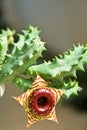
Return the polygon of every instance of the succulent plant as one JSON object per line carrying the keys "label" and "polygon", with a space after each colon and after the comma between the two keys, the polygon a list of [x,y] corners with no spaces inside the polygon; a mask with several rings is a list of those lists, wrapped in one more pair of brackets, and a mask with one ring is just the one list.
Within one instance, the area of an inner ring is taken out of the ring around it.
{"label": "succulent plant", "polygon": [[[78,92],[82,90],[82,89],[78,84],[76,80],[76,72],[79,70],[85,71],[83,66],[87,61],[87,44],[81,45],[82,44],[75,45],[74,43],[73,47],[64,53],[60,55],[55,57],[50,61],[46,62],[47,61],[43,61],[43,63],[37,64],[38,57],[42,57],[42,52],[47,49],[44,47],[45,44],[41,39],[39,35],[40,31],[36,28],[35,28],[31,26],[30,25],[28,30],[24,30],[23,29],[22,34],[17,34],[14,30],[10,30],[9,28],[6,30],[1,30],[0,37],[0,96],[2,96],[4,92],[5,87],[3,87],[4,85],[8,83],[12,83],[19,87],[23,92],[24,92],[22,96],[16,97],[14,97],[25,109],[27,111],[28,115],[29,116],[29,112],[33,117],[34,122],[39,119],[43,119],[46,117],[48,118],[49,113],[52,113],[54,107],[61,97],[67,96],[65,97],[69,98],[72,94],[78,95]],[[32,124],[32,120],[30,123],[30,116],[28,121],[28,125]],[[38,82],[36,87],[35,88],[33,87],[35,82]],[[38,81],[38,76],[40,77],[41,81]],[[58,92],[57,93],[55,98],[55,96],[54,91]],[[15,40],[15,36],[18,36],[17,40]],[[43,83],[47,83],[47,86],[43,86],[46,85],[46,84]],[[55,101],[57,97],[59,99]],[[25,98],[24,100],[24,96],[25,94]],[[38,115],[37,117],[36,119],[36,115]],[[31,104],[30,106],[28,105]]]}

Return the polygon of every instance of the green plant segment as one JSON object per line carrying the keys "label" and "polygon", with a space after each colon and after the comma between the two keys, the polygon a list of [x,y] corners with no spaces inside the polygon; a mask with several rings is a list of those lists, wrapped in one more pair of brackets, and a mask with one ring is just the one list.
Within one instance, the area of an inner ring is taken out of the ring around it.
{"label": "green plant segment", "polygon": [[29,73],[29,74],[33,75],[31,74],[36,74],[37,71],[41,76],[48,78],[46,79],[62,79],[67,76],[72,76],[76,77],[76,71],[79,70],[84,70],[83,65],[87,60],[87,45],[83,46],[84,45],[78,45],[77,48],[74,44],[72,49],[71,47],[71,50],[69,50],[63,54],[58,57],[60,58],[56,57],[51,61],[47,62],[44,62],[43,64],[32,66],[28,69]]}
{"label": "green plant segment", "polygon": [[[51,61],[46,62],[46,61],[41,64],[37,65],[36,62],[38,58],[42,56],[42,52],[47,49],[44,46],[44,42],[42,42],[40,38],[38,29],[31,26],[30,26],[28,30],[24,31],[23,30],[23,34],[18,34],[18,39],[16,43],[14,39],[14,33],[16,36],[16,32],[13,30],[8,29],[6,30],[2,30],[0,36],[0,84],[13,83],[17,85],[23,92],[27,91],[31,86],[37,74],[39,74],[44,79],[49,82],[50,82],[49,87],[52,87],[63,90],[66,97],[68,97],[73,94],[79,94],[76,92],[81,91],[81,87],[79,87],[78,83],[75,79],[74,82],[71,77],[77,78],[76,77],[76,71],[78,70],[82,70],[83,72],[84,68],[83,66],[86,62],[87,64],[87,44],[83,45],[78,44],[77,46],[73,45],[73,47],[58,57],[57,56]],[[10,51],[9,49],[10,47]]]}
{"label": "green plant segment", "polygon": [[[23,31],[23,35],[19,35],[19,39],[17,43],[11,43],[13,47],[12,48],[11,52],[8,55],[7,51],[8,53],[8,47],[10,46],[7,41],[8,41],[6,35],[7,37],[7,33],[4,33],[2,39],[0,43],[1,47],[0,54],[2,54],[1,57],[1,62],[2,62],[0,70],[0,83],[3,84],[7,82],[12,82],[15,77],[20,75],[26,72],[24,71],[30,66],[35,63],[36,63],[37,58],[41,56],[42,51],[45,49],[44,44],[40,39],[38,35],[39,33],[39,31],[37,29],[30,26],[29,30],[25,31]],[[7,40],[4,40],[5,39]]]}
{"label": "green plant segment", "polygon": [[[54,87],[60,89],[58,88],[66,90],[64,94],[68,97],[72,94],[76,94],[77,96],[77,91],[80,91],[81,89],[78,85],[77,81],[74,81],[70,80],[70,78],[71,76],[76,78],[76,71],[79,70],[84,70],[83,65],[83,64],[87,62],[87,45],[82,45],[78,44],[78,46],[73,45],[73,47],[69,50],[63,54],[58,57],[60,58],[56,57],[51,61],[42,63],[43,64],[38,65],[34,65],[30,67],[29,67],[27,71],[29,75],[35,75],[37,71],[42,77],[44,77],[46,79],[50,79],[52,83],[51,84],[51,88],[52,86]],[[66,81],[65,77],[69,78],[67,82]]]}

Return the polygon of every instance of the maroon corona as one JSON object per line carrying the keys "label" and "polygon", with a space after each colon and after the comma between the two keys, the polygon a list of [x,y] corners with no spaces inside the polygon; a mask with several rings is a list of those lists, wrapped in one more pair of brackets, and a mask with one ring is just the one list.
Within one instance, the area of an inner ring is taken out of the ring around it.
{"label": "maroon corona", "polygon": [[35,92],[32,93],[31,100],[31,108],[34,113],[39,116],[40,115],[45,115],[49,113],[55,105],[55,97],[53,92],[48,88],[39,88],[33,91]]}
{"label": "maroon corona", "polygon": [[55,88],[50,88],[48,87],[49,83],[50,82],[47,82],[38,75],[37,76],[31,87],[32,88],[28,90],[20,96],[18,97],[14,97],[24,108],[28,115],[28,122],[27,127],[31,125],[36,122],[36,121],[45,119],[52,120],[56,122],[58,122],[56,116],[55,111],[55,107],[57,103],[61,97],[63,93],[62,90],[54,89]]}

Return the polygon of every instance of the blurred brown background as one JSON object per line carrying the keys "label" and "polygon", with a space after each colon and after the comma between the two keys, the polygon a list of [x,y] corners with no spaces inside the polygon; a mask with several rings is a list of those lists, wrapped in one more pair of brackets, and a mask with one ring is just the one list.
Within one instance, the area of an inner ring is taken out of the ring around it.
{"label": "blurred brown background", "polygon": [[[14,29],[20,32],[20,30],[28,28],[29,24],[33,26],[38,26],[38,28],[42,30],[41,34],[41,38],[48,43],[46,45],[48,51],[44,53],[44,59],[50,59],[55,55],[57,55],[65,51],[69,48],[73,46],[72,45],[74,42],[75,44],[79,42],[83,44],[87,43],[87,0],[0,0],[0,29],[4,28],[9,27]],[[73,96],[68,100],[64,100],[61,106],[57,105],[56,110],[56,111],[60,124],[58,125],[53,122],[48,121],[38,122],[29,128],[27,129],[34,130],[59,130],[57,129],[64,130],[86,130],[87,128],[87,65],[85,65],[85,68],[86,72],[77,72],[79,84],[83,87],[83,91],[78,95],[80,96]],[[27,117],[25,112],[23,108],[16,102],[10,97],[14,95],[17,96],[21,94],[21,91],[16,87],[9,83],[6,87],[6,91],[4,95],[0,100],[0,130],[24,130],[27,122]]]}

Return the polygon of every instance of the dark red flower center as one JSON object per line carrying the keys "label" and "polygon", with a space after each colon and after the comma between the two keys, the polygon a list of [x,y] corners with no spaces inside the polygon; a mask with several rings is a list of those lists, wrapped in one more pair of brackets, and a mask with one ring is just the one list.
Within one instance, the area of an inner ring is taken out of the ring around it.
{"label": "dark red flower center", "polygon": [[48,88],[39,88],[35,90],[34,90],[31,95],[32,95],[31,98],[31,108],[33,112],[37,115],[45,115],[51,111],[55,104],[55,100],[54,93]]}
{"label": "dark red flower center", "polygon": [[48,98],[46,96],[43,96],[39,97],[37,101],[37,105],[40,107],[48,105]]}

